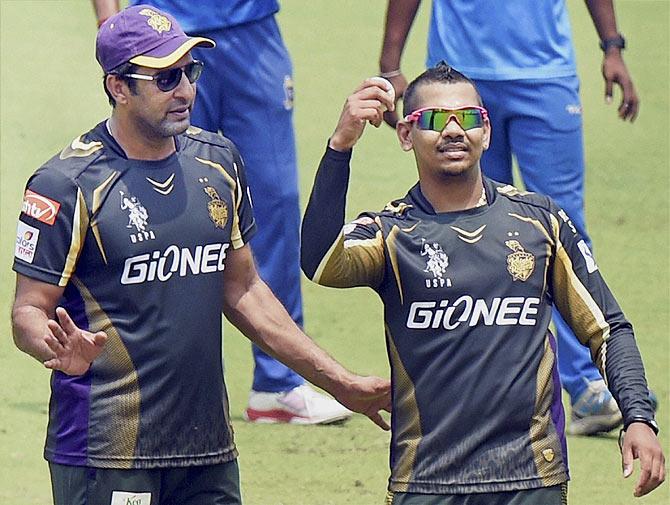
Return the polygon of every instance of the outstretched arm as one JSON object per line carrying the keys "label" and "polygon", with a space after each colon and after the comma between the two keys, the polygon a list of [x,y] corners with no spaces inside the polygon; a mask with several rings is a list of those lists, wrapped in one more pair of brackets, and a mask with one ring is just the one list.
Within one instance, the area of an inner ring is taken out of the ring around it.
{"label": "outstretched arm", "polygon": [[12,313],[12,325],[15,344],[21,350],[41,362],[48,368],[61,371],[69,375],[80,375],[86,372],[95,358],[101,353],[108,336],[103,332],[92,333],[78,328],[64,309],[56,306],[65,288],[33,279],[17,273],[16,292]]}
{"label": "outstretched arm", "polygon": [[[390,80],[395,90],[395,102],[402,97],[408,84],[407,80],[401,70],[401,58],[411,26],[416,16],[421,0],[389,0],[386,14],[382,49],[379,62],[380,68],[380,75]],[[384,121],[394,128],[398,120],[397,112],[390,109],[384,115]]]}
{"label": "outstretched arm", "polygon": [[[605,82],[605,98],[608,103],[612,102],[613,88],[615,83],[620,87],[623,95],[618,110],[618,114],[621,119],[633,122],[637,117],[640,103],[632,79],[624,62],[622,54],[622,48],[613,46],[605,49],[602,67],[602,72]],[[616,19],[612,0],[585,0],[600,40],[604,42],[616,39],[619,35],[617,28]]]}
{"label": "outstretched arm", "polygon": [[349,372],[323,350],[296,325],[284,308],[258,274],[255,267],[250,247],[246,245],[229,253],[224,274],[224,315],[250,339],[265,351],[281,361],[311,382],[331,393],[341,403],[352,410],[364,414],[383,429],[390,429],[380,415],[379,410],[390,410],[390,381],[376,377],[363,377]]}

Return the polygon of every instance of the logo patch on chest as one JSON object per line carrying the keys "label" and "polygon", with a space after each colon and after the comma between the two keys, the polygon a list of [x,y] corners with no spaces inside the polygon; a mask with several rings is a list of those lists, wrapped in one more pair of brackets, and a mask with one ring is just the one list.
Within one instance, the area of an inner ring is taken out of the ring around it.
{"label": "logo patch on chest", "polygon": [[217,228],[224,228],[228,220],[228,208],[226,202],[219,197],[218,193],[214,187],[208,186],[204,188],[205,193],[209,196],[211,200],[207,202],[207,206],[210,218]]}
{"label": "logo patch on chest", "polygon": [[120,209],[128,211],[128,223],[125,228],[134,229],[134,233],[130,233],[130,239],[132,243],[142,242],[147,240],[151,240],[155,239],[155,233],[148,227],[148,213],[146,209],[136,197],[126,194],[122,191],[119,191],[121,198],[121,202]]}
{"label": "logo patch on chest", "polygon": [[510,248],[513,252],[507,256],[507,270],[512,276],[513,280],[517,280],[526,281],[531,275],[535,267],[535,257],[524,249],[522,245],[516,240],[505,240],[505,245]]}
{"label": "logo patch on chest", "polygon": [[451,286],[451,279],[445,276],[446,271],[449,264],[449,260],[441,245],[437,242],[429,243],[422,237],[421,257],[426,257],[426,268],[422,271],[432,274],[433,277],[425,279],[425,283],[427,288]]}

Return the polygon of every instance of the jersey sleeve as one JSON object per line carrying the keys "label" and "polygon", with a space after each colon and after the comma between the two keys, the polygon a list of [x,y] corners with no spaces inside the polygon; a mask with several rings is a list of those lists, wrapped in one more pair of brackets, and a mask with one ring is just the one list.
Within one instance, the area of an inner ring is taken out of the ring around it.
{"label": "jersey sleeve", "polygon": [[61,172],[47,164],[33,175],[27,182],[18,223],[13,268],[16,272],[41,281],[60,286],[66,286],[75,269],[78,256],[82,248],[89,221],[87,208],[81,189],[69,178]]}
{"label": "jersey sleeve", "polygon": [[236,147],[231,142],[230,147],[233,154],[233,162],[236,179],[234,200],[235,202],[235,215],[231,239],[233,248],[237,249],[248,243],[256,231],[256,225],[253,212],[251,192],[247,182],[246,170],[243,160]]}
{"label": "jersey sleeve", "polygon": [[563,210],[552,206],[550,215],[555,243],[555,260],[553,264],[551,279],[553,301],[580,341],[590,348],[592,357],[606,381],[622,412],[625,427],[635,418],[653,419],[654,411],[650,401],[641,357],[635,341],[632,325],[626,318],[603,278],[587,243],[579,234]]}
{"label": "jersey sleeve", "polygon": [[349,165],[351,153],[343,153],[327,148],[317,171],[314,184],[302,223],[301,248],[301,266],[306,276],[318,284],[334,287],[368,286],[376,288],[382,283],[384,269],[384,252],[382,231],[378,219],[370,214],[363,214],[350,223],[344,225],[346,198],[350,169]]}

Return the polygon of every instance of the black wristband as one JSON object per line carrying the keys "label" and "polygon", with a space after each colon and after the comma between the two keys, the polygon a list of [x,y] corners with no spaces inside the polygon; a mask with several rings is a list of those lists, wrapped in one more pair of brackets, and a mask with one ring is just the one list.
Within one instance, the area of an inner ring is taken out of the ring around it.
{"label": "black wristband", "polygon": [[626,422],[623,429],[625,432],[631,424],[637,422],[643,423],[650,427],[654,432],[657,435],[659,431],[658,425],[655,420],[639,416],[635,416]]}
{"label": "black wristband", "polygon": [[600,47],[603,52],[607,52],[610,48],[614,47],[623,50],[626,46],[626,41],[622,34],[618,34],[616,37],[603,40],[600,43]]}

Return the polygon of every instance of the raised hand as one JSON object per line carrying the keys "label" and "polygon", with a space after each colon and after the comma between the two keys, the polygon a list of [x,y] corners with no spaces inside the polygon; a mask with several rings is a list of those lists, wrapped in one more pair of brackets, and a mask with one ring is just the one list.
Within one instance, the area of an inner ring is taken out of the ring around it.
{"label": "raised hand", "polygon": [[336,128],[330,139],[329,146],[333,149],[340,151],[347,151],[351,149],[362,135],[367,121],[379,128],[383,120],[383,113],[387,110],[393,110],[395,106],[393,87],[387,80],[379,77],[373,77],[367,79],[347,98]]}
{"label": "raised hand", "polygon": [[108,338],[105,332],[101,331],[93,333],[78,328],[64,308],[59,307],[55,310],[58,321],[50,319],[47,323],[51,335],[45,335],[45,341],[55,356],[43,362],[44,367],[54,370],[59,370],[69,375],[81,375],[86,373],[94,359],[100,355]]}

